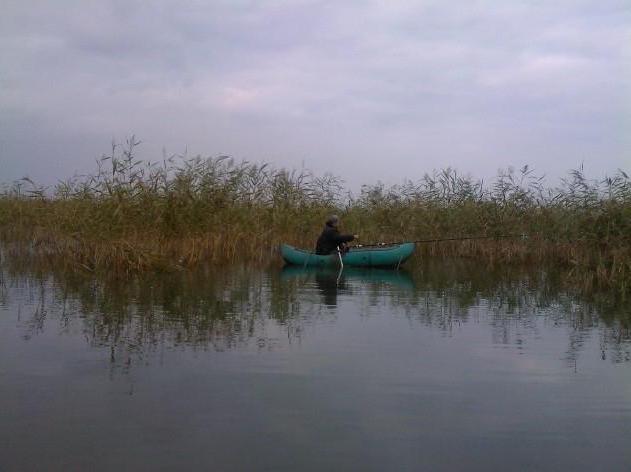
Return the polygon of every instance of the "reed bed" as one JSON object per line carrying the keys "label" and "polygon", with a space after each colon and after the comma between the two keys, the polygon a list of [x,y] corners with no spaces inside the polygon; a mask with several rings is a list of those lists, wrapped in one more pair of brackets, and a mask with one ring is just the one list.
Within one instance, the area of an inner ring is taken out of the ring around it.
{"label": "reed bed", "polygon": [[133,138],[122,145],[113,145],[111,152],[97,161],[95,173],[66,180],[46,189],[27,178],[4,186],[0,194],[0,238],[22,251],[27,250],[53,263],[94,271],[104,269],[131,272],[147,270],[171,270],[203,263],[227,263],[239,260],[268,262],[281,241],[311,248],[326,216],[333,212],[341,215],[345,229],[360,234],[362,243],[400,241],[476,235],[495,236],[499,239],[445,242],[419,245],[419,256],[477,256],[492,264],[515,261],[554,262],[569,267],[586,286],[614,286],[628,292],[631,272],[631,181],[623,171],[602,180],[588,179],[581,169],[573,170],[556,186],[549,186],[529,168],[501,171],[493,182],[486,183],[448,168],[396,186],[365,185],[357,195],[346,191],[340,177],[277,169],[270,165],[236,161],[225,156],[211,158],[176,156],[154,163],[137,160],[135,151],[139,143]]}

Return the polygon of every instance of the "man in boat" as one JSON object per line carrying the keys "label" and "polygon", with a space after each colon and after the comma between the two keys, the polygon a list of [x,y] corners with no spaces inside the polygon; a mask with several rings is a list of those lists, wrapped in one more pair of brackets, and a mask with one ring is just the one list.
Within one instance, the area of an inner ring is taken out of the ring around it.
{"label": "man in boat", "polygon": [[338,246],[343,252],[345,249],[345,244],[358,238],[358,235],[352,235],[340,234],[338,227],[339,223],[339,219],[336,215],[332,215],[327,220],[324,228],[316,243],[316,254],[321,255],[327,255],[337,250]]}

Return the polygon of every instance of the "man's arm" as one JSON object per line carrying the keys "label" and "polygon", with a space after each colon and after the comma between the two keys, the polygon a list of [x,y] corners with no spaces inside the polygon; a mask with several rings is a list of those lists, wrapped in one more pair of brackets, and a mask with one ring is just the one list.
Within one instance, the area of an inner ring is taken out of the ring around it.
{"label": "man's arm", "polygon": [[335,241],[337,245],[352,241],[356,238],[355,235],[345,235],[339,234],[341,235],[336,235]]}

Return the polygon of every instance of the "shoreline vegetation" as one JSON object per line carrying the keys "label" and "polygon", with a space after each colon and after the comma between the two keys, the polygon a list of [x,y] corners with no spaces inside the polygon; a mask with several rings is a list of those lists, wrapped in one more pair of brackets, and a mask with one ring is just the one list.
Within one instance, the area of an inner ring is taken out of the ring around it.
{"label": "shoreline vegetation", "polygon": [[[0,192],[0,239],[13,251],[24,251],[54,265],[90,271],[109,270],[127,272],[182,269],[203,263],[266,262],[278,258],[277,247],[282,241],[303,248],[312,248],[326,216],[334,212],[341,216],[344,227],[360,235],[363,243],[477,236],[498,237],[489,239],[418,244],[416,257],[431,256],[479,257],[490,265],[513,263],[551,263],[562,267],[586,289],[605,288],[625,293],[630,290],[631,270],[631,179],[622,171],[600,181],[587,178],[581,169],[573,170],[554,188],[527,166],[499,172],[494,181],[486,183],[448,168],[389,188],[380,183],[363,186],[358,196],[345,191],[341,178],[328,174],[321,176],[223,157],[210,158],[175,156],[153,164],[136,159],[137,141],[132,137],[123,145],[113,145],[111,153],[98,160],[94,174],[73,177],[47,189],[26,178],[4,186]],[[526,238],[503,238],[509,234],[525,234]]]}

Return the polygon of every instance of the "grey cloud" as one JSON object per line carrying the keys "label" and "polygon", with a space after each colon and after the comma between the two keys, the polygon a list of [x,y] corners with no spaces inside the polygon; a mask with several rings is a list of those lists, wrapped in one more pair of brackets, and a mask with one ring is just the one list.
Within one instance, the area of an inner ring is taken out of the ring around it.
{"label": "grey cloud", "polygon": [[[626,2],[567,1],[551,2],[330,2],[324,1],[216,2],[16,2],[7,4],[0,27],[0,181],[26,174],[63,177],[79,167],[87,167],[111,138],[135,133],[144,139],[143,152],[151,156],[164,146],[173,151],[188,149],[204,154],[226,153],[253,160],[267,159],[288,167],[301,165],[345,175],[354,184],[381,178],[396,181],[447,165],[486,176],[499,167],[529,163],[546,173],[557,174],[584,161],[594,160],[594,173],[631,165],[629,146],[622,124],[631,122],[628,81],[631,10]],[[26,145],[31,153],[29,160],[19,157]]]}

